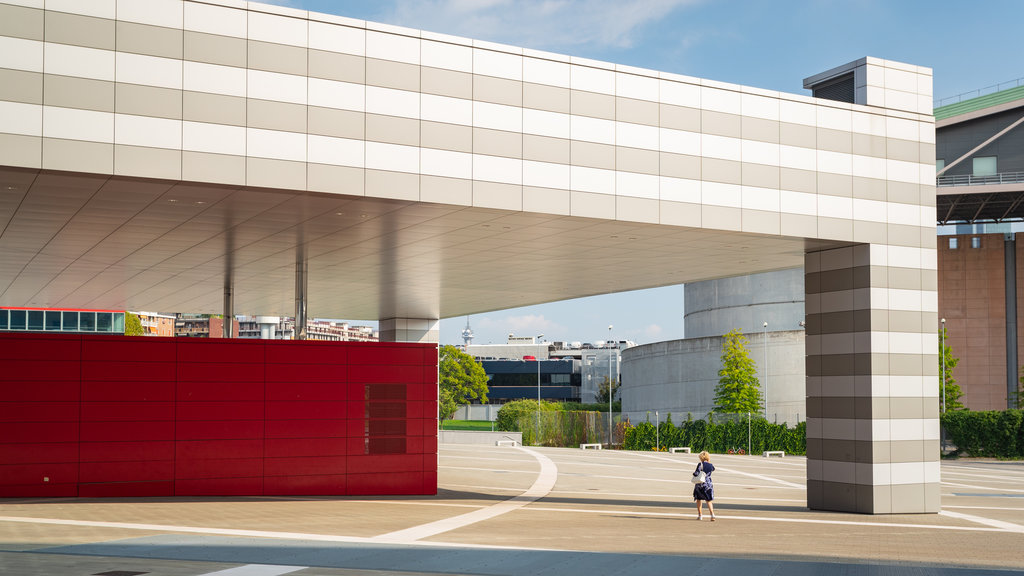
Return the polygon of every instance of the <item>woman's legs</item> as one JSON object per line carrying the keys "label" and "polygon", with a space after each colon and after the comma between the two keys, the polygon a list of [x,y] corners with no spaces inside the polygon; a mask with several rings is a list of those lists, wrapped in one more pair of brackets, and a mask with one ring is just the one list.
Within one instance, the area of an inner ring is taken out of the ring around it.
{"label": "woman's legs", "polygon": [[702,517],[703,500],[696,500],[697,510],[697,518],[699,521]]}
{"label": "woman's legs", "polygon": [[707,501],[709,512],[711,517],[711,521],[715,521],[715,517],[713,508],[713,504],[711,500]]}

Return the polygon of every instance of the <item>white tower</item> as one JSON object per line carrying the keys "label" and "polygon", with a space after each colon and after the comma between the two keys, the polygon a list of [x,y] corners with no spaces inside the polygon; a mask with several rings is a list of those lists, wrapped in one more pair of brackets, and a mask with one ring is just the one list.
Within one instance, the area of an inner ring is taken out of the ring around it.
{"label": "white tower", "polygon": [[467,323],[465,328],[462,332],[462,337],[464,341],[465,346],[468,347],[472,342],[474,335],[469,323],[469,318],[467,315]]}

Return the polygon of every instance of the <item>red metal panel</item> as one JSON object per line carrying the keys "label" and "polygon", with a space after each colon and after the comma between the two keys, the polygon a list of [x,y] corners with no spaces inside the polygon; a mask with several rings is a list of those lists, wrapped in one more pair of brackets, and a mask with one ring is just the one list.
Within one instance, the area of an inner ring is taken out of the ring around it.
{"label": "red metal panel", "polygon": [[156,460],[173,460],[175,456],[174,442],[170,440],[163,441],[132,441],[110,442],[80,442],[80,456],[81,462],[102,462]]}
{"label": "red metal panel", "polygon": [[60,361],[24,360],[17,359],[13,360],[3,360],[3,369],[0,373],[0,382],[31,382],[36,383],[54,381],[78,381],[81,375],[80,363],[76,361]]}
{"label": "red metal panel", "polygon": [[264,462],[263,458],[233,458],[224,457],[215,459],[180,459],[175,463],[174,472],[174,477],[178,479],[234,478],[262,477],[263,473]]}
{"label": "red metal panel", "polygon": [[424,468],[422,484],[422,490],[421,494],[430,495],[436,495],[437,493],[438,482],[437,477],[436,462],[434,468]]}
{"label": "red metal panel", "polygon": [[149,441],[170,440],[174,438],[174,421],[156,421],[122,422],[108,421],[104,422],[81,422],[81,441],[85,442],[126,441],[124,440]]}
{"label": "red metal panel", "polygon": [[309,419],[339,419],[347,418],[347,401],[319,401],[315,402],[299,401],[266,401],[266,416],[268,420]]}
{"label": "red metal panel", "polygon": [[95,336],[81,339],[82,358],[96,362],[118,362],[128,359],[139,362],[174,363],[176,359],[176,348],[174,340],[144,337],[100,336]]}
{"label": "red metal panel", "polygon": [[260,382],[178,382],[177,387],[177,398],[178,402],[201,401],[262,401],[264,397],[264,384]]}
{"label": "red metal panel", "polygon": [[175,419],[175,403],[165,401],[156,401],[98,402],[81,402],[81,420],[99,422],[105,421],[114,422],[137,421],[170,421]]}
{"label": "red metal panel", "polygon": [[10,465],[0,465],[0,485],[36,485],[74,483],[78,481],[79,464],[75,462],[60,462],[56,463],[25,463]]}
{"label": "red metal panel", "polygon": [[81,337],[76,335],[55,335],[5,333],[0,335],[0,359],[6,366],[7,360],[26,361],[72,361],[77,363],[81,358]]}
{"label": "red metal panel", "polygon": [[0,402],[0,422],[46,422],[77,421],[79,417],[79,402],[64,402],[18,401],[16,402]]}
{"label": "red metal panel", "polygon": [[366,439],[362,436],[351,436],[346,439],[347,455],[363,455],[366,451]]}
{"label": "red metal panel", "polygon": [[265,411],[264,402],[260,401],[182,401],[177,403],[177,409],[176,413],[178,421],[207,420],[231,421],[236,420],[263,420]]}
{"label": "red metal panel", "polygon": [[304,382],[325,382],[342,383],[347,382],[345,365],[323,364],[266,364],[266,382],[281,382],[285,383],[297,381]]}
{"label": "red metal panel", "polygon": [[12,443],[8,444],[0,443],[0,463],[8,464],[51,463],[70,463],[77,462],[79,458],[79,442],[63,442],[61,443]]}
{"label": "red metal panel", "polygon": [[308,341],[304,342],[274,341],[266,341],[266,364],[325,364],[346,365],[348,361],[348,350],[351,345],[329,342]]}
{"label": "red metal panel", "polygon": [[363,473],[404,472],[421,470],[422,464],[422,455],[418,454],[377,455],[373,454],[365,455],[349,455],[348,460],[348,469],[350,473]]}
{"label": "red metal panel", "polygon": [[412,344],[406,343],[350,343],[349,365],[421,365],[423,361],[423,348],[436,349],[435,345]]}
{"label": "red metal panel", "polygon": [[258,477],[245,478],[177,479],[175,483],[175,496],[240,496],[263,495],[263,477]]}
{"label": "red metal panel", "polygon": [[[266,385],[266,399],[273,401],[342,401],[348,399],[351,392],[348,384],[340,382],[306,382],[294,380],[290,381],[273,383],[268,381]],[[363,397],[360,393],[359,398]]]}
{"label": "red metal panel", "polygon": [[5,422],[0,424],[0,444],[17,443],[73,442],[78,441],[79,437],[79,422]]}
{"label": "red metal panel", "polygon": [[346,484],[346,475],[340,474],[336,475],[281,476],[267,476],[264,480],[264,494],[269,495],[347,495]]}
{"label": "red metal panel", "polygon": [[174,341],[177,345],[177,358],[179,363],[249,363],[262,366],[265,357],[264,350],[266,345],[261,341],[245,341],[226,339],[198,339],[194,340],[183,339]]}
{"label": "red metal panel", "polygon": [[420,383],[423,369],[419,366],[397,365],[349,365],[349,382],[382,383]]}
{"label": "red metal panel", "polygon": [[424,440],[422,436],[416,436],[407,438],[406,451],[409,454],[419,454],[423,453],[424,444]]}
{"label": "red metal panel", "polygon": [[[25,498],[29,497],[40,498],[60,498],[75,497],[79,496],[79,486],[77,481],[72,483],[53,483],[18,485],[6,485],[0,484],[0,498]],[[2,477],[2,471],[0,471],[0,477]]]}
{"label": "red metal panel", "polygon": [[122,361],[94,361],[86,359],[81,362],[81,380],[86,381],[117,382],[174,382],[176,366],[173,362]]}
{"label": "red metal panel", "polygon": [[347,440],[343,438],[268,438],[265,442],[265,458],[306,457],[329,456],[344,456],[347,452]]}
{"label": "red metal panel", "polygon": [[81,387],[81,400],[86,401],[164,401],[173,402],[175,398],[174,384],[170,382],[149,382],[137,377],[141,379],[137,381],[102,381],[82,382]]}
{"label": "red metal panel", "polygon": [[176,440],[182,441],[201,440],[257,439],[264,437],[264,430],[265,424],[263,420],[256,420],[244,421],[232,420],[230,421],[178,421],[176,428]]}
{"label": "red metal panel", "polygon": [[352,438],[359,437],[363,437],[366,433],[367,423],[365,419],[350,419],[346,421],[346,431],[345,436]]}
{"label": "red metal panel", "polygon": [[241,458],[262,458],[263,439],[235,439],[233,440],[216,440],[178,441],[175,447],[177,461],[196,459]]}
{"label": "red metal panel", "polygon": [[356,474],[351,473],[347,474],[347,494],[352,495],[385,495],[419,494],[423,493],[423,472],[420,470],[398,473],[386,473]]}
{"label": "red metal panel", "polygon": [[346,470],[346,456],[326,456],[324,457],[304,457],[264,458],[264,473],[268,476],[297,476],[320,475],[331,475],[344,474]]}
{"label": "red metal panel", "polygon": [[43,402],[58,401],[78,401],[81,393],[81,384],[76,376],[76,380],[49,380],[42,384],[36,381],[0,381],[0,397],[5,401],[39,401]]}
{"label": "red metal panel", "polygon": [[346,420],[336,419],[338,420],[267,420],[266,425],[266,437],[271,438],[302,438],[347,437]]}
{"label": "red metal panel", "polygon": [[80,466],[79,478],[81,483],[111,482],[170,481],[174,478],[175,463],[169,459],[161,461],[131,461],[109,462],[83,462]]}
{"label": "red metal panel", "polygon": [[263,364],[243,363],[233,363],[223,362],[211,363],[188,362],[178,364],[177,375],[178,382],[197,382],[201,383],[212,382],[250,382],[263,384],[264,378],[264,368]]}
{"label": "red metal panel", "polygon": [[166,481],[140,482],[120,482],[85,484],[80,485],[78,496],[84,498],[104,498],[115,497],[128,498],[151,497],[174,497],[174,480]]}
{"label": "red metal panel", "polygon": [[421,436],[436,436],[438,432],[438,427],[439,427],[437,419],[425,419],[421,420],[422,429]]}

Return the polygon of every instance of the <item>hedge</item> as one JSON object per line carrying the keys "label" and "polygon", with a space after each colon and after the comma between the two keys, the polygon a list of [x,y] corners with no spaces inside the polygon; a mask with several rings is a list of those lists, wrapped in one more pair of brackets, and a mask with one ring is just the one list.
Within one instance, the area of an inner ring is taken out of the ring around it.
{"label": "hedge", "polygon": [[941,416],[941,423],[951,443],[956,446],[956,454],[976,457],[1017,458],[1024,457],[1024,410],[1008,410],[1004,411],[959,411],[947,412]]}
{"label": "hedge", "polygon": [[[715,423],[702,420],[688,420],[678,425],[673,424],[670,416],[656,428],[654,424],[647,422],[626,428],[623,448],[630,450],[654,450],[659,441],[662,450],[672,447],[690,447],[693,452],[706,451],[720,453],[742,450],[746,453],[748,446],[748,423],[746,418],[737,418]],[[750,451],[755,454],[768,450],[784,450],[787,454],[806,454],[806,423],[800,423],[792,429],[785,424],[773,424],[761,418],[750,420]]]}

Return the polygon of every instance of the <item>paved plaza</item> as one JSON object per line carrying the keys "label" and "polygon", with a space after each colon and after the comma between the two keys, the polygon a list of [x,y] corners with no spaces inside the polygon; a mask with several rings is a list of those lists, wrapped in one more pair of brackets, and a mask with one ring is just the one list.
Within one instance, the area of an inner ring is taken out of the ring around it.
{"label": "paved plaza", "polygon": [[557,575],[652,574],[982,574],[1024,570],[1024,462],[965,460],[942,463],[942,513],[915,515],[861,515],[811,511],[805,507],[805,458],[714,455],[717,522],[697,521],[688,477],[696,462],[694,455],[543,448],[521,448],[447,444],[440,447],[439,495],[424,497],[292,497],[93,499],[10,499],[0,501],[0,574],[26,576],[191,576],[204,575],[237,576],[393,574]]}

